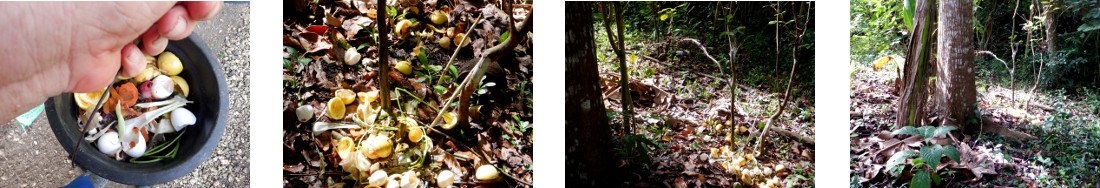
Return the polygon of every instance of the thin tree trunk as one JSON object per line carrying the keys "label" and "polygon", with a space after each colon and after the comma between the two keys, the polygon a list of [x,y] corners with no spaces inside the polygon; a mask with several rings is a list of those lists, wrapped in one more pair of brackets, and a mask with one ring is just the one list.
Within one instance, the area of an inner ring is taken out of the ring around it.
{"label": "thin tree trunk", "polygon": [[[953,121],[964,123],[974,118],[974,111],[976,103],[976,92],[973,55],[973,32],[971,20],[973,16],[972,0],[942,0],[939,5],[938,28],[938,42],[937,59],[938,67],[936,83],[938,91],[934,97],[939,111],[946,117]],[[960,127],[964,131],[969,125]]]}
{"label": "thin tree trunk", "polygon": [[[798,45],[801,41],[802,37],[805,33],[810,19],[809,18],[811,15],[807,10],[806,15],[807,19],[805,20],[804,25],[801,29],[801,33],[795,36],[795,41],[792,46],[792,65],[788,79],[787,85],[781,102],[778,111],[770,117],[761,133],[753,150],[753,151],[760,152],[760,148],[763,144],[769,129],[773,129],[771,127],[778,118],[778,117],[782,115],[787,105],[786,105],[790,98],[790,89],[793,84],[793,76],[795,72],[797,65],[797,51]],[[798,17],[796,14],[794,18],[797,22]]]}
{"label": "thin tree trunk", "polygon": [[914,25],[910,36],[909,51],[906,55],[907,62],[904,65],[905,74],[902,80],[902,89],[900,92],[901,96],[898,100],[898,114],[896,120],[895,129],[907,126],[911,126],[918,127],[923,126],[923,119],[926,117],[925,106],[928,96],[926,88],[931,70],[930,66],[934,61],[931,54],[933,41],[932,28],[936,28],[932,21],[936,16],[936,12],[932,10],[934,6],[930,0],[921,0],[917,2],[913,23]]}
{"label": "thin tree trunk", "polygon": [[[726,35],[730,45],[729,58],[729,65],[731,71],[729,81],[729,86],[731,99],[730,106],[730,116],[728,120],[732,122],[726,127],[732,128],[736,126],[737,122],[736,117],[738,113],[736,106],[738,100],[737,89],[737,81],[736,77],[737,73],[736,64],[737,56],[740,46],[737,41],[735,35]],[[726,28],[726,32],[730,32],[729,25],[730,20],[726,20],[726,24],[724,24]],[[734,8],[730,7],[727,11],[727,15]]]}
{"label": "thin tree trunk", "polygon": [[[619,83],[621,96],[622,108],[623,126],[626,130],[622,133],[630,134],[633,133],[632,119],[633,115],[631,94],[630,89],[628,69],[626,62],[624,45],[623,29],[621,13],[622,9],[618,3],[620,2],[609,2],[603,6],[606,11],[601,11],[604,18],[604,25],[609,39],[610,45],[618,57],[620,78]],[[614,32],[611,28],[612,23],[616,25],[618,32]],[[612,22],[612,18],[610,17],[615,17],[615,22]]]}
{"label": "thin tree trunk", "polygon": [[[775,26],[775,36],[776,52],[776,56],[775,54],[776,59],[774,63],[774,70],[776,71],[774,74],[775,78],[778,78],[779,74],[778,64],[780,55],[779,38],[778,39],[779,29],[779,25],[781,24],[776,23]],[[775,9],[776,15],[776,21],[781,21],[780,6],[779,6],[781,2],[776,2],[775,6],[772,8]]]}
{"label": "thin tree trunk", "polygon": [[1055,16],[1056,16],[1054,12],[1057,7],[1057,0],[1052,0],[1044,5],[1044,18],[1043,20],[1045,28],[1045,32],[1046,36],[1045,38],[1046,52],[1053,54],[1053,52],[1056,52],[1058,48],[1055,41],[1057,37],[1056,33],[1056,28],[1057,28]]}
{"label": "thin tree trunk", "polygon": [[[1011,95],[1010,99],[1012,107],[1016,107],[1015,94],[1015,84],[1014,80],[1015,78],[1014,74],[1016,66],[1016,61],[1015,59],[1017,52],[1015,37],[1010,38],[1010,43],[1012,54],[1011,58],[1012,64],[1010,71],[1010,87]],[[1015,32],[1015,26],[1016,21],[1015,17],[1017,14],[1019,4],[1019,0],[1015,0],[1015,5],[1013,11],[1013,19],[1012,23],[1013,23],[1010,35],[1014,36]]]}
{"label": "thin tree trunk", "polygon": [[566,94],[565,109],[567,113],[565,121],[566,149],[566,180],[567,187],[604,187],[614,185],[614,161],[610,144],[605,144],[611,142],[611,134],[601,93],[596,54],[596,49],[591,5],[596,4],[592,2],[566,2],[566,10],[577,14],[566,14],[566,47],[566,54],[570,54],[566,57]]}

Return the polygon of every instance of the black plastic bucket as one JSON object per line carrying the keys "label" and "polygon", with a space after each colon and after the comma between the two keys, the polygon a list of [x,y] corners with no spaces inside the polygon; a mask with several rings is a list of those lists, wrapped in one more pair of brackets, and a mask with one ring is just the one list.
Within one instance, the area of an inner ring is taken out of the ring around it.
{"label": "black plastic bucket", "polygon": [[191,172],[210,156],[217,146],[224,131],[228,110],[228,90],[220,63],[212,56],[205,44],[195,38],[189,37],[182,40],[169,42],[166,50],[178,56],[183,64],[184,70],[178,75],[187,80],[190,90],[187,99],[194,102],[184,107],[196,114],[197,120],[195,125],[187,127],[184,137],[180,139],[180,148],[175,158],[144,164],[135,164],[111,159],[103,154],[89,142],[80,142],[84,135],[78,130],[77,115],[80,115],[74,101],[72,93],[66,93],[49,98],[45,104],[48,118],[52,129],[61,145],[71,155],[77,144],[82,144],[75,160],[79,166],[109,180],[129,185],[148,185],[164,183],[178,178]]}

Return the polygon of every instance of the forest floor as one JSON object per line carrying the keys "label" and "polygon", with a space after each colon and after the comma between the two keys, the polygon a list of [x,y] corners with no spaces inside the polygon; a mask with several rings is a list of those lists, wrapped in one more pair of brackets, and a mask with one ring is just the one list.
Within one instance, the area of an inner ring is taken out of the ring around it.
{"label": "forest floor", "polygon": [[[962,160],[970,165],[963,165],[945,158],[937,170],[946,187],[1057,187],[1061,186],[1082,187],[1097,186],[1098,178],[1094,176],[1100,165],[1096,158],[1100,151],[1095,147],[1100,136],[1100,123],[1097,119],[1098,102],[1094,93],[1081,96],[1066,96],[1064,91],[1036,91],[1031,103],[1040,105],[1025,110],[1013,107],[1013,91],[1007,88],[1008,83],[992,83],[980,76],[977,84],[979,108],[978,113],[1000,125],[1032,135],[1038,139],[1023,141],[1007,140],[1001,136],[987,133],[958,135],[954,133],[949,134],[962,156]],[[896,139],[890,136],[897,112],[896,101],[899,97],[895,84],[897,63],[876,71],[872,70],[870,63],[852,65],[850,102],[851,172],[851,187],[901,187],[909,183],[909,178],[891,176],[883,166],[895,150],[887,146]],[[1028,96],[1028,90],[1034,82],[1016,82],[1015,101],[1020,105]],[[921,143],[904,141],[908,148],[916,148]],[[930,114],[932,120],[937,115]]]}
{"label": "forest floor", "polygon": [[[625,179],[621,186],[654,187],[729,187],[735,185],[758,185],[771,180],[787,186],[813,186],[814,170],[814,147],[771,132],[757,155],[752,151],[757,139],[768,118],[777,111],[783,96],[782,89],[769,89],[765,86],[739,86],[736,105],[737,121],[729,121],[731,99],[727,75],[719,74],[712,63],[706,61],[692,62],[693,57],[658,62],[650,57],[639,57],[636,63],[627,64],[631,68],[630,83],[635,109],[633,134],[625,133],[619,129],[623,124],[622,109],[618,87],[618,62],[606,42],[597,43],[600,56],[609,57],[610,61],[600,61],[600,71],[606,106],[612,119],[616,153],[622,161],[616,165],[631,172],[620,175]],[[787,104],[787,108],[773,126],[813,139],[814,124],[813,92],[798,92],[805,94],[793,96]],[[642,44],[645,55],[656,51],[656,43]],[[751,170],[756,169],[756,176],[737,176]],[[649,143],[639,148],[627,147],[639,142]],[[597,37],[606,37],[600,28]],[[796,88],[811,91],[814,88]],[[635,153],[631,149],[643,151]]]}
{"label": "forest floor", "polygon": [[[283,185],[291,187],[358,187],[367,183],[367,176],[358,176],[346,163],[355,157],[341,158],[338,149],[340,137],[361,140],[369,136],[395,133],[393,144],[396,148],[392,155],[368,161],[393,175],[405,172],[416,172],[416,177],[432,187],[436,184],[436,176],[445,169],[454,172],[455,186],[526,187],[533,183],[533,159],[532,42],[529,33],[522,33],[519,45],[486,68],[485,78],[478,84],[471,100],[469,125],[446,129],[438,125],[430,125],[462,79],[467,77],[486,50],[506,39],[510,19],[497,2],[430,0],[408,5],[402,4],[389,12],[391,17],[399,17],[412,23],[403,38],[397,33],[389,34],[391,66],[399,61],[408,61],[409,72],[399,72],[400,64],[387,75],[380,74],[377,66],[376,25],[373,6],[364,1],[297,1],[300,5],[289,5],[284,9],[283,130]],[[403,134],[414,129],[400,130],[396,124],[381,126],[390,122],[385,115],[378,117],[378,122],[367,120],[358,123],[351,121],[356,114],[383,114],[373,109],[377,102],[365,102],[360,98],[348,106],[343,119],[335,119],[326,114],[328,101],[337,97],[334,93],[341,88],[357,92],[390,92],[393,106],[404,124],[419,126],[423,131],[423,140],[412,142],[413,134],[405,139]],[[483,165],[493,165],[504,180],[496,183],[478,183],[473,174]],[[473,41],[456,50],[456,42],[437,43],[442,38],[450,39],[459,33],[467,33]],[[527,20],[532,7],[518,4],[513,8],[516,23]],[[321,123],[360,124],[355,127],[313,132]],[[361,62],[345,63],[344,50],[349,46],[362,55]],[[376,78],[393,77],[395,91],[381,91]],[[316,109],[304,123],[296,118],[296,111],[301,105]],[[442,24],[435,24],[431,18],[442,15]],[[390,26],[401,25],[405,21],[391,20]],[[367,110],[356,110],[358,106],[369,106]],[[453,55],[454,64],[446,65]],[[459,106],[456,98],[451,107]],[[371,175],[378,173],[372,166]]]}

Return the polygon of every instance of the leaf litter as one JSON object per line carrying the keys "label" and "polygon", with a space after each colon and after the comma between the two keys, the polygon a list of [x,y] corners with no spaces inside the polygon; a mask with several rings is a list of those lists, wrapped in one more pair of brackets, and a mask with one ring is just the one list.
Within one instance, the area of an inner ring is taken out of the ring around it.
{"label": "leaf litter", "polygon": [[[353,123],[349,119],[337,120],[325,115],[326,102],[334,98],[336,89],[350,89],[357,92],[378,91],[377,77],[384,76],[394,78],[392,95],[395,111],[404,112],[421,124],[431,123],[439,108],[457,88],[458,83],[470,73],[484,51],[499,43],[500,35],[508,30],[509,25],[524,21],[527,17],[510,20],[498,1],[387,1],[390,27],[402,19],[414,24],[405,32],[391,28],[390,43],[389,62],[377,62],[377,11],[373,1],[325,0],[319,1],[297,1],[284,8],[283,42],[284,46],[283,83],[283,163],[284,185],[294,187],[356,187],[355,174],[342,171],[336,144],[340,137],[362,138],[377,133],[366,129],[335,129],[318,133],[311,130],[316,122],[338,122]],[[532,182],[533,133],[532,70],[531,39],[524,39],[508,54],[491,64],[481,85],[484,91],[473,95],[470,126],[446,130],[434,125],[440,132],[428,131],[424,133],[433,146],[423,157],[424,165],[402,160],[395,156],[376,162],[393,175],[409,169],[418,172],[418,178],[431,185],[435,185],[435,175],[444,169],[456,173],[456,187],[493,186],[523,187]],[[495,165],[507,181],[495,184],[478,183],[473,174],[477,167],[484,164]],[[462,48],[453,45],[445,47],[436,42],[438,38],[450,37],[471,27],[472,45]],[[399,61],[408,61],[412,67],[409,75],[392,69],[389,75],[380,75],[376,69],[379,63],[395,64]],[[298,122],[295,110],[301,106],[310,106],[315,110],[310,121]],[[434,25],[428,15],[437,10],[447,14],[446,22]],[[514,2],[511,11],[515,14],[531,12],[529,3]],[[361,53],[361,61],[345,62],[345,54],[351,52]],[[348,113],[352,113],[360,104],[347,105]],[[413,152],[421,146],[413,145],[403,152]],[[446,67],[453,54],[454,62]],[[396,151],[402,152],[402,141]]]}

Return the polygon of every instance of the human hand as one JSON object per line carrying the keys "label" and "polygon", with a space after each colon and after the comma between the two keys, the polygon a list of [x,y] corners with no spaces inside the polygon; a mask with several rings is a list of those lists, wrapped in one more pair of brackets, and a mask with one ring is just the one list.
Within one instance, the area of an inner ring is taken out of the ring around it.
{"label": "human hand", "polygon": [[[135,76],[145,69],[145,58],[143,54],[156,55],[163,51],[169,40],[179,40],[187,37],[194,28],[196,22],[212,18],[222,6],[220,2],[5,2],[0,2],[0,23],[9,27],[0,31],[0,41],[4,41],[5,45],[0,45],[0,52],[8,56],[0,61],[0,67],[4,67],[5,73],[0,74],[0,93],[8,96],[0,99],[1,110],[15,108],[7,112],[15,113],[34,107],[25,104],[40,103],[47,97],[66,92],[92,92],[101,90],[114,80],[113,76],[121,68],[123,77]],[[5,113],[0,116],[9,119],[15,116]]]}

